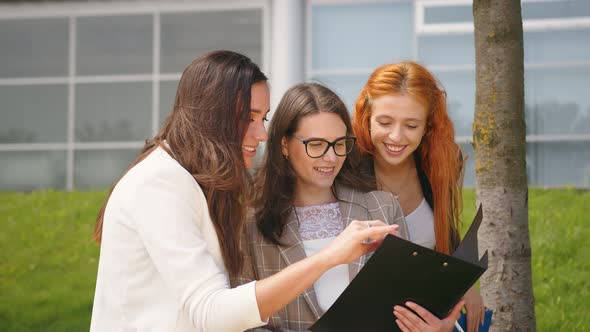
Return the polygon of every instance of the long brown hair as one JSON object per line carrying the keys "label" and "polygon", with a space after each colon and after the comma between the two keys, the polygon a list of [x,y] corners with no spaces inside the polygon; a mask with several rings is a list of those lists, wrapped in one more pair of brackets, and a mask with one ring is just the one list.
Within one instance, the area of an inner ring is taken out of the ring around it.
{"label": "long brown hair", "polygon": [[421,65],[413,62],[403,62],[401,63],[384,65],[376,69],[371,75],[356,101],[353,124],[359,147],[364,155],[372,156],[374,150],[370,134],[371,99],[390,94],[406,94],[412,96],[428,109],[428,114],[425,134],[418,148],[414,153],[419,170],[423,172],[431,186],[433,199],[433,207],[435,226],[436,250],[448,254],[458,242],[459,238],[458,229],[462,199],[461,190],[462,186],[459,182],[460,174],[462,167],[462,159],[460,149],[454,140],[454,128],[446,108],[446,93],[433,75]]}
{"label": "long brown hair", "polygon": [[[147,141],[138,158],[130,165],[129,170],[144,159],[158,147],[162,147],[184,168],[193,176],[204,192],[212,220],[218,237],[225,266],[231,276],[237,274],[242,270],[243,263],[239,242],[246,211],[246,203],[243,196],[247,185],[247,173],[242,154],[242,141],[247,129],[250,112],[251,86],[255,83],[266,81],[266,77],[255,63],[245,56],[231,51],[215,51],[204,55],[194,60],[184,71],[179,83],[173,109],[160,131],[153,139]],[[99,243],[101,239],[104,214],[108,202],[108,198],[98,215],[93,238]]]}
{"label": "long brown hair", "polygon": [[[348,135],[352,135],[352,126],[350,116],[345,105],[339,97],[329,89],[319,84],[313,83],[303,83],[295,86],[288,90],[282,98],[274,114],[269,126],[268,139],[263,159],[260,167],[255,174],[255,218],[260,232],[268,241],[280,245],[280,238],[291,211],[294,198],[294,190],[297,177],[290,163],[282,154],[281,143],[283,137],[289,138],[297,131],[299,123],[304,117],[322,112],[335,113],[340,117],[346,126]],[[335,182],[362,190],[369,191],[371,187],[364,178],[360,176],[358,170],[360,159],[360,153],[356,148],[347,156],[341,169],[336,177]]]}

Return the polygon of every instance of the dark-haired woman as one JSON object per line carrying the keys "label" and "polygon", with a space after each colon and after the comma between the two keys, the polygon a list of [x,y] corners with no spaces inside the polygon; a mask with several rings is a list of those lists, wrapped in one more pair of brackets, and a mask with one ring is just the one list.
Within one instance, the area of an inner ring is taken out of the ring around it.
{"label": "dark-haired woman", "polygon": [[[256,278],[264,278],[288,269],[307,257],[311,257],[331,242],[354,220],[382,220],[390,224],[400,226],[398,235],[406,238],[408,230],[399,204],[390,193],[379,191],[369,191],[368,181],[360,176],[356,168],[360,153],[356,150],[350,117],[344,104],[334,92],[319,84],[306,83],[295,86],[285,93],[271,121],[268,141],[261,168],[257,171],[255,179],[255,209],[253,218],[248,224],[250,269],[246,267],[238,283],[243,283]],[[263,329],[274,331],[306,331],[334,302],[365,263],[368,255],[349,263],[336,266],[329,270],[302,295],[271,317],[269,324]],[[446,321],[454,322],[453,316]],[[458,314],[459,306],[454,310]]]}
{"label": "dark-haired woman", "polygon": [[361,242],[368,237],[378,238],[392,231],[392,227],[378,226],[367,229],[359,223],[350,227],[327,248],[317,255],[273,277],[234,288],[229,288],[229,278],[238,274],[243,264],[239,241],[246,207],[247,169],[251,164],[259,143],[268,139],[263,123],[269,110],[269,94],[265,76],[249,58],[230,51],[216,51],[197,58],[184,72],[179,83],[173,111],[158,134],[147,142],[141,154],[115,186],[97,219],[95,238],[102,243],[90,331],[239,331],[265,324],[267,318],[301,293],[325,271],[333,266],[354,260],[376,246]]}

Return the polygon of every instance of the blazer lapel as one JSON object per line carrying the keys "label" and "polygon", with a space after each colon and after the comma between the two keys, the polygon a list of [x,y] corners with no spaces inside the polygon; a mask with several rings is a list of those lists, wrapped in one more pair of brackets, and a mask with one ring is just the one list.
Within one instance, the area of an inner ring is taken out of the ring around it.
{"label": "blazer lapel", "polygon": [[[282,257],[288,265],[295,263],[307,257],[299,234],[299,224],[293,209],[280,240],[283,245],[278,246],[280,253]],[[319,319],[322,313],[318,303],[313,285],[302,294],[308,304],[316,319]]]}
{"label": "blazer lapel", "polygon": [[[366,205],[363,196],[347,187],[343,186],[337,186],[336,191],[339,202],[342,217],[346,227],[354,220],[367,220],[370,215],[368,211],[363,207]],[[360,270],[362,263],[365,259],[366,255],[361,257],[354,262],[348,264],[350,282],[357,275]]]}
{"label": "blazer lapel", "polygon": [[340,185],[336,185],[336,193],[345,227],[348,227],[355,217],[354,212],[355,207],[354,206],[355,192],[347,187]]}

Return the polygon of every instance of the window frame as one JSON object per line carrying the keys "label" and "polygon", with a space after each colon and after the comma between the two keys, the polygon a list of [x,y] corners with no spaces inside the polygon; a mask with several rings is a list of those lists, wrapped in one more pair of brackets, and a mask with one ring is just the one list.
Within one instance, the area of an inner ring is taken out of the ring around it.
{"label": "window frame", "polygon": [[[70,191],[75,189],[74,177],[75,165],[75,151],[100,150],[139,150],[144,145],[144,141],[82,142],[75,142],[76,90],[77,84],[94,83],[151,82],[151,135],[155,135],[160,127],[160,82],[179,81],[181,73],[160,73],[161,39],[161,15],[173,13],[195,13],[211,11],[236,11],[252,9],[261,9],[261,29],[260,34],[262,46],[261,52],[262,58],[261,69],[268,74],[270,67],[270,0],[228,0],[202,3],[166,2],[162,3],[150,2],[83,3],[0,4],[0,21],[13,20],[64,18],[68,20],[68,71],[66,76],[40,77],[22,77],[14,78],[0,77],[0,86],[26,86],[59,84],[67,86],[67,141],[63,143],[0,143],[0,152],[33,151],[65,151],[67,156],[66,167],[66,190]],[[152,65],[151,72],[138,74],[118,75],[89,75],[81,76],[76,74],[77,26],[78,18],[92,17],[135,16],[149,15],[152,19]]]}

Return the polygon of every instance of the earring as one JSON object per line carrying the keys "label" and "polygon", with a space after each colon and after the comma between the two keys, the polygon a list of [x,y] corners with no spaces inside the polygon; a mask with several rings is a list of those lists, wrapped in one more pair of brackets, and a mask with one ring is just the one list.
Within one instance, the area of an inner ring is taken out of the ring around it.
{"label": "earring", "polygon": [[283,157],[286,159],[284,160],[288,160],[288,155],[284,154],[283,153]]}

